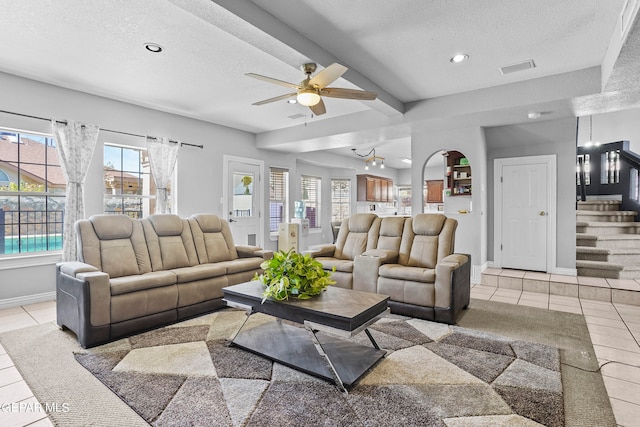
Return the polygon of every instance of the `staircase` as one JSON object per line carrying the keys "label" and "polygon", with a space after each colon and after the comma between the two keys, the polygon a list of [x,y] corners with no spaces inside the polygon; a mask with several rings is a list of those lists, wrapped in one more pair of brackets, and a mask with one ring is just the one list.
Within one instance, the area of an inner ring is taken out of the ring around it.
{"label": "staircase", "polygon": [[585,276],[618,279],[640,279],[640,223],[633,221],[638,212],[632,211],[619,211],[621,201],[609,200],[589,200],[583,202],[579,200],[576,215],[576,266],[578,276]]}

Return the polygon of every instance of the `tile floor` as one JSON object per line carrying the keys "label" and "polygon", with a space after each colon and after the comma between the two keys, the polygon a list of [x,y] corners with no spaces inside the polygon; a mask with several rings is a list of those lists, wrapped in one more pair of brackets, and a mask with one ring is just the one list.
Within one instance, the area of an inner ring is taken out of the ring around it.
{"label": "tile floor", "polygon": [[[628,427],[638,426],[640,418],[640,305],[631,305],[620,302],[602,301],[585,297],[603,298],[603,293],[580,292],[580,288],[575,289],[553,284],[568,280],[568,285],[579,285],[579,278],[560,278],[538,273],[490,270],[483,275],[483,283],[473,286],[471,292],[472,298],[489,300],[581,314],[585,316],[595,351],[601,365],[608,361],[621,362],[606,364],[601,370],[618,426]],[[2,347],[0,345],[0,426],[52,426],[43,410],[34,410],[37,401]],[[0,332],[55,321],[55,301],[0,310]],[[588,287],[609,288],[613,291],[618,288],[635,290],[635,285],[630,283],[609,283],[605,286],[600,280],[595,284],[586,280]],[[521,278],[519,283],[506,278]],[[500,284],[502,275],[505,280]]]}

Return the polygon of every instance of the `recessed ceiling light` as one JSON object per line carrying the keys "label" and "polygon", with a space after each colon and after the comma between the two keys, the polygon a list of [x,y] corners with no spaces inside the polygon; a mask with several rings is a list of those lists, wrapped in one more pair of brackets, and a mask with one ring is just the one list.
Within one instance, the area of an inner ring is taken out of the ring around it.
{"label": "recessed ceiling light", "polygon": [[456,54],[456,55],[451,58],[450,57],[450,62],[454,63],[458,63],[463,62],[469,59],[469,56],[466,54]]}
{"label": "recessed ceiling light", "polygon": [[296,104],[297,102],[297,101],[294,97],[293,99],[289,99],[287,102],[290,104]]}
{"label": "recessed ceiling light", "polygon": [[540,112],[532,112],[528,113],[528,118],[531,119],[537,119],[541,117],[542,113]]}
{"label": "recessed ceiling light", "polygon": [[159,53],[163,51],[163,47],[161,45],[154,43],[145,43],[144,45],[146,50],[147,50],[153,53]]}
{"label": "recessed ceiling light", "polygon": [[400,158],[402,162],[410,164],[412,163],[412,160],[410,158],[404,157],[402,157]]}

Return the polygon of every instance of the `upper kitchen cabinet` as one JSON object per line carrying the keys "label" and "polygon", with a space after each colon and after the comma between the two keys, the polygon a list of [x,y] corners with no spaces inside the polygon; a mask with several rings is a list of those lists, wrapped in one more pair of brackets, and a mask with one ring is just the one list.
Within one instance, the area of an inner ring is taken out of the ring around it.
{"label": "upper kitchen cabinet", "polygon": [[376,202],[393,202],[393,182],[391,179],[387,178],[370,175],[357,175],[357,201]]}

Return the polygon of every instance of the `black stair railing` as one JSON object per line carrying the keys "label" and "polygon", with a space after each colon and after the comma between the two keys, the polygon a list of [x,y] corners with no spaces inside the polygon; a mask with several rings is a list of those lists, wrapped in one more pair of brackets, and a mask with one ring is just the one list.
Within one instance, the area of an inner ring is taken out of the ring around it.
{"label": "black stair railing", "polygon": [[620,210],[635,211],[639,213],[634,219],[640,222],[640,156],[629,149],[629,141],[618,141],[596,146],[582,146],[577,148],[577,195],[581,200],[585,200],[586,196],[612,196],[621,199]]}

